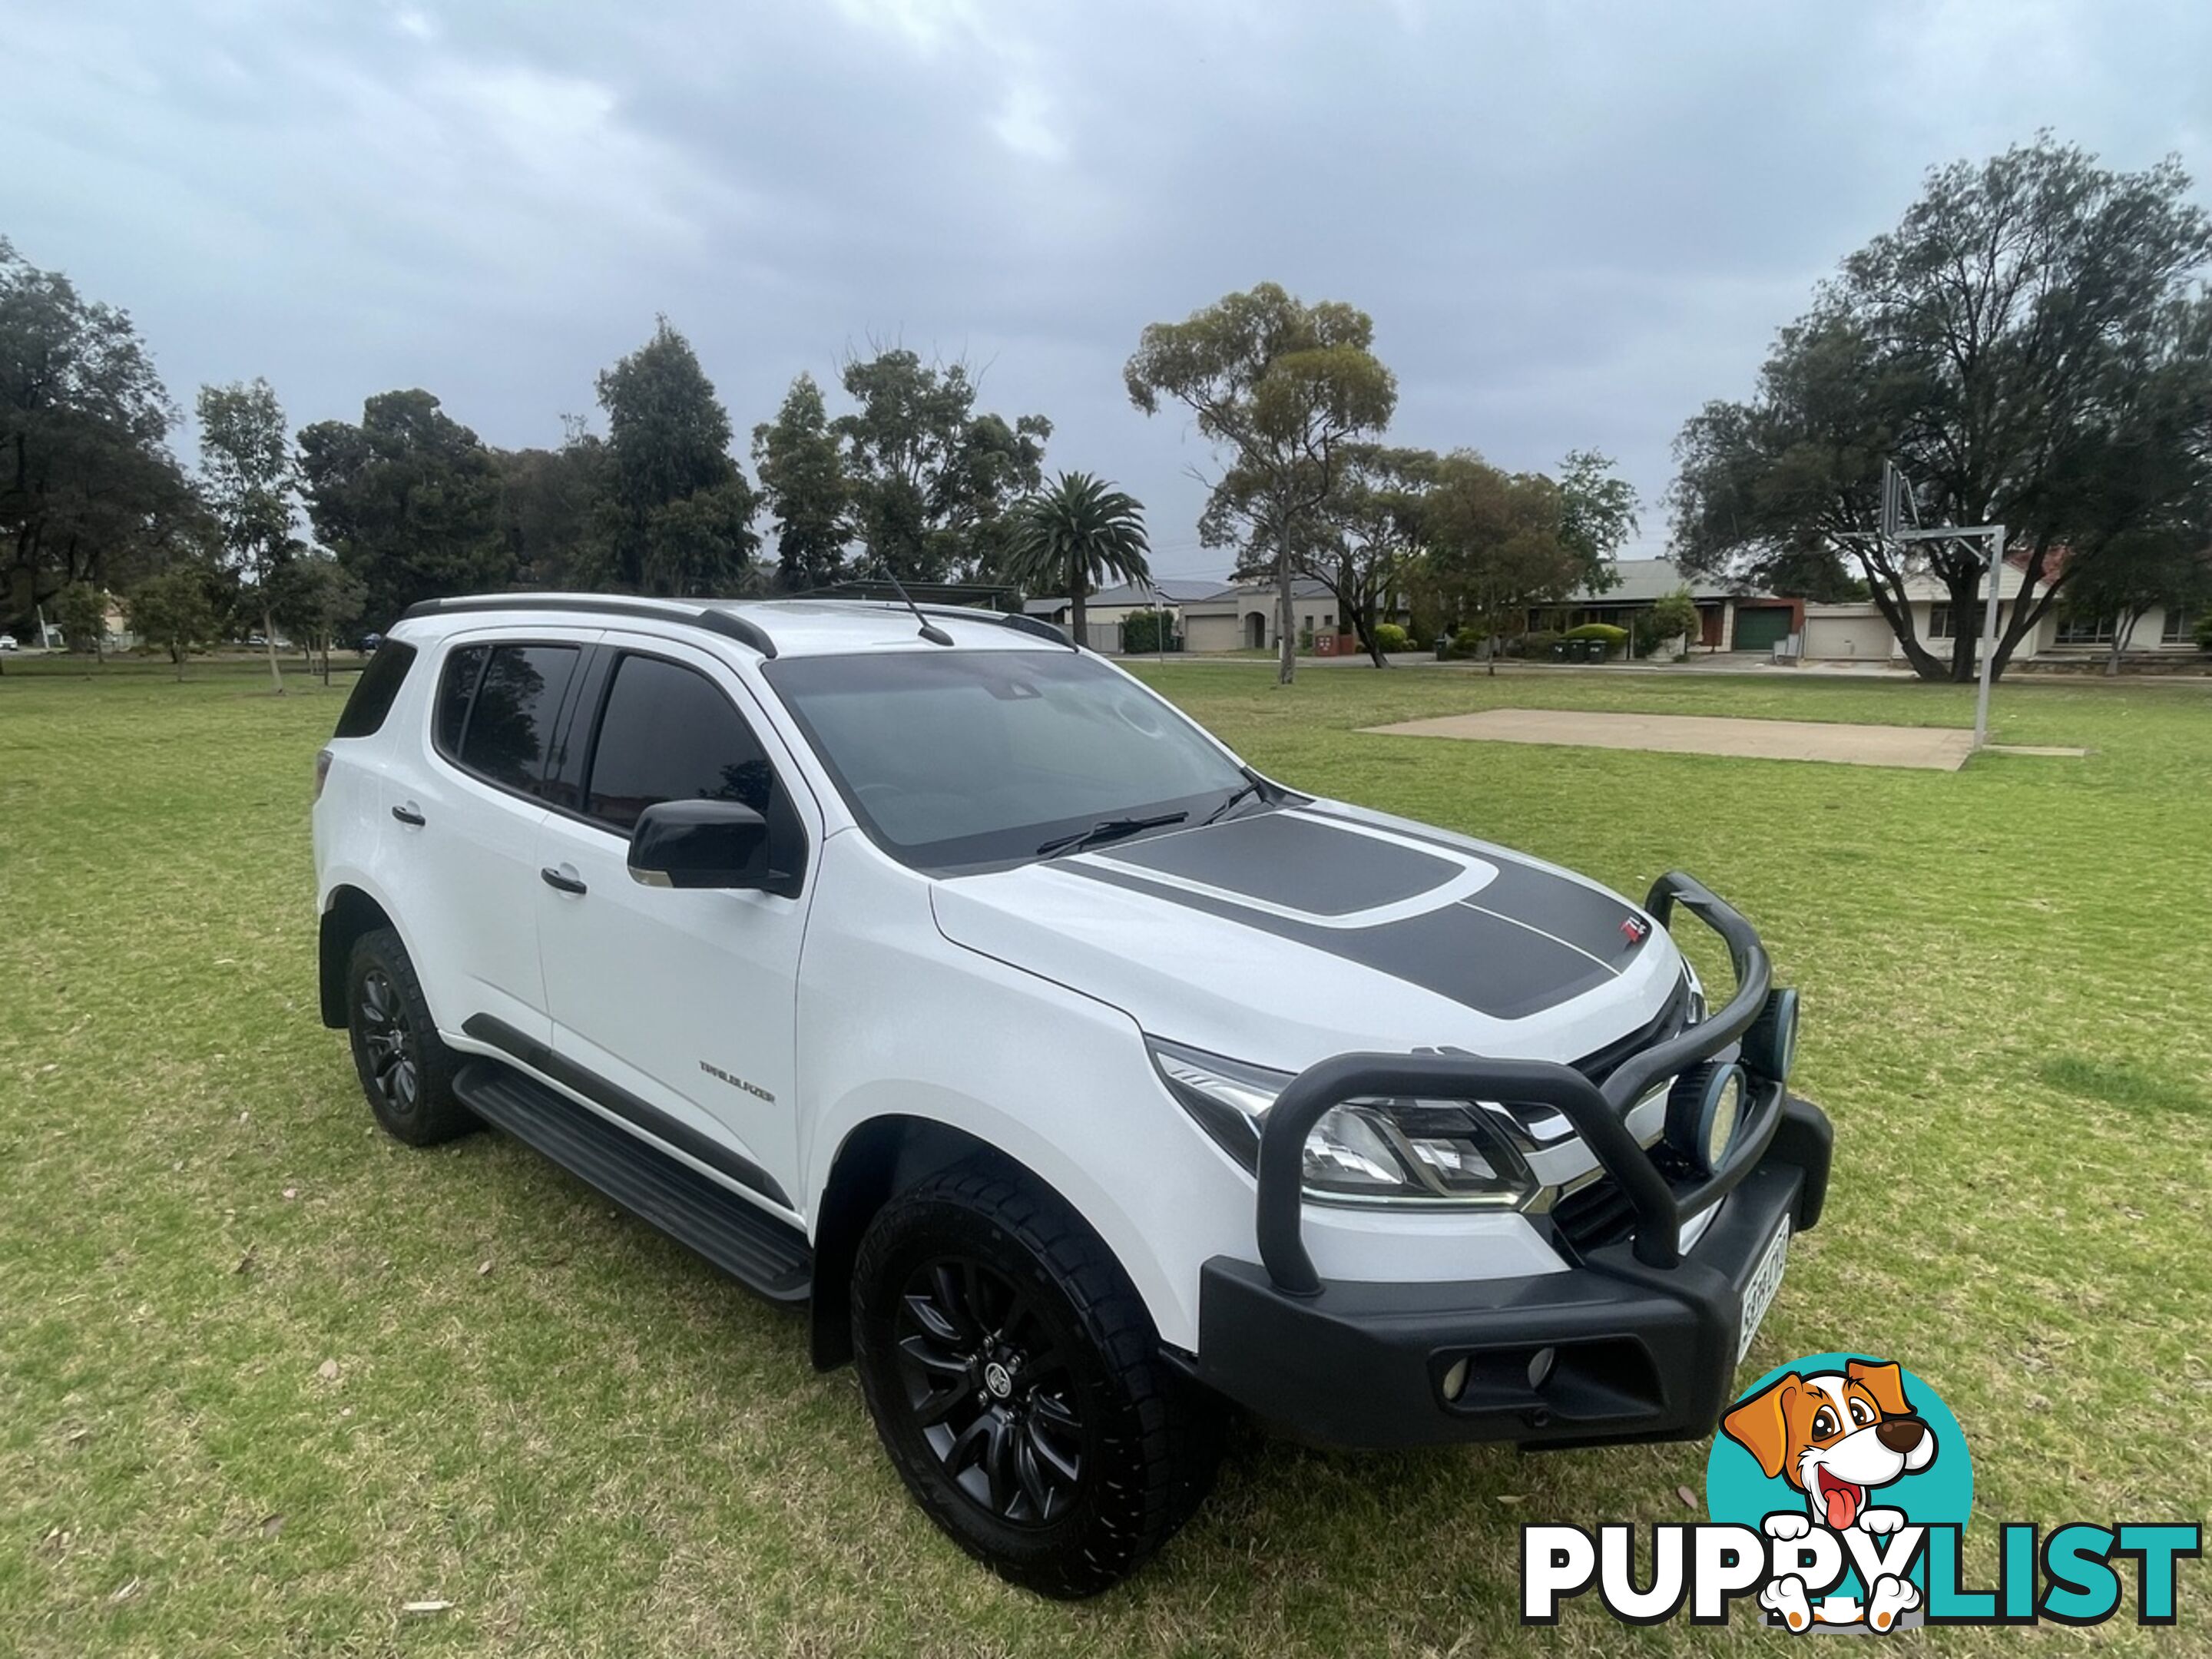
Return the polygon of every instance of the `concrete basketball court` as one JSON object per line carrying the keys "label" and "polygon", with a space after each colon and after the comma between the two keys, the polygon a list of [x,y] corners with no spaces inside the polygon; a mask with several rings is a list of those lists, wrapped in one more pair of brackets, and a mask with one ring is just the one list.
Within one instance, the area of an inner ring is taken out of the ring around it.
{"label": "concrete basketball court", "polygon": [[[1972,753],[1972,732],[1960,729],[1547,709],[1499,708],[1469,714],[1421,719],[1364,730],[1385,734],[1894,767],[1956,771]],[[1999,753],[2080,756],[2086,750],[1991,746]]]}

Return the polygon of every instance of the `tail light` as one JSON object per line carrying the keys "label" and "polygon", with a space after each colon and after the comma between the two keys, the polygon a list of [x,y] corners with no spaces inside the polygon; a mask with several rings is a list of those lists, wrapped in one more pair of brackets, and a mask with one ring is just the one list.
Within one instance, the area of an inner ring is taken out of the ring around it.
{"label": "tail light", "polygon": [[319,751],[315,759],[314,775],[314,799],[319,800],[325,782],[332,760],[332,753],[327,747]]}

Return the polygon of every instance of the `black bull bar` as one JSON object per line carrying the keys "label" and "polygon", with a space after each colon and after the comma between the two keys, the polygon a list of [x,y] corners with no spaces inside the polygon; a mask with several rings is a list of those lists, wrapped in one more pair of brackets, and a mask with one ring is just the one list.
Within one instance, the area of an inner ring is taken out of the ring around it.
{"label": "black bull bar", "polygon": [[1770,959],[1754,929],[1742,915],[1689,875],[1672,871],[1654,883],[1644,908],[1664,927],[1679,903],[1711,927],[1728,946],[1736,984],[1727,1005],[1682,1032],[1626,1056],[1600,1085],[1570,1066],[1556,1062],[1445,1054],[1343,1054],[1316,1063],[1299,1073],[1278,1097],[1265,1117],[1258,1157],[1256,1220],[1260,1256],[1276,1287],[1292,1295],[1318,1295],[1322,1285],[1302,1240],[1303,1146],[1316,1122],[1346,1101],[1375,1097],[1523,1103],[1551,1108],[1567,1120],[1624,1192],[1637,1217],[1634,1256],[1649,1267],[1673,1267],[1680,1260],[1682,1226],[1730,1192],[1764,1157],[1782,1120],[1786,1093],[1781,1079],[1756,1079],[1748,1111],[1720,1164],[1703,1181],[1679,1195],[1626,1125],[1626,1113],[1659,1082],[1711,1057],[1741,1039],[1766,1008],[1771,981]]}

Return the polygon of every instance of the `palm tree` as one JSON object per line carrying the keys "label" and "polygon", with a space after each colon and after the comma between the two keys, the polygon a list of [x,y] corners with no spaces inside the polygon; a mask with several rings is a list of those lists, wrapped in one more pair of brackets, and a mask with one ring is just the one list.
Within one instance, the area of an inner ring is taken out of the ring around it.
{"label": "palm tree", "polygon": [[1064,586],[1070,598],[1072,634],[1076,644],[1084,644],[1087,596],[1094,585],[1108,579],[1149,583],[1148,543],[1139,501],[1090,473],[1062,471],[1050,489],[1025,499],[1018,507],[1009,573],[1028,591],[1048,592]]}

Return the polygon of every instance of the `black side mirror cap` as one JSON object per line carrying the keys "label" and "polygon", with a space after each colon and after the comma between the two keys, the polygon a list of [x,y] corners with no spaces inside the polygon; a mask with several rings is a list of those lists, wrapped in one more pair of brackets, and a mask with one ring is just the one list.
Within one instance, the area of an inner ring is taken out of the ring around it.
{"label": "black side mirror cap", "polygon": [[660,802],[646,807],[633,827],[627,862],[633,878],[645,884],[680,888],[781,890],[786,884],[770,867],[768,823],[763,814],[750,805],[734,801],[696,799]]}

